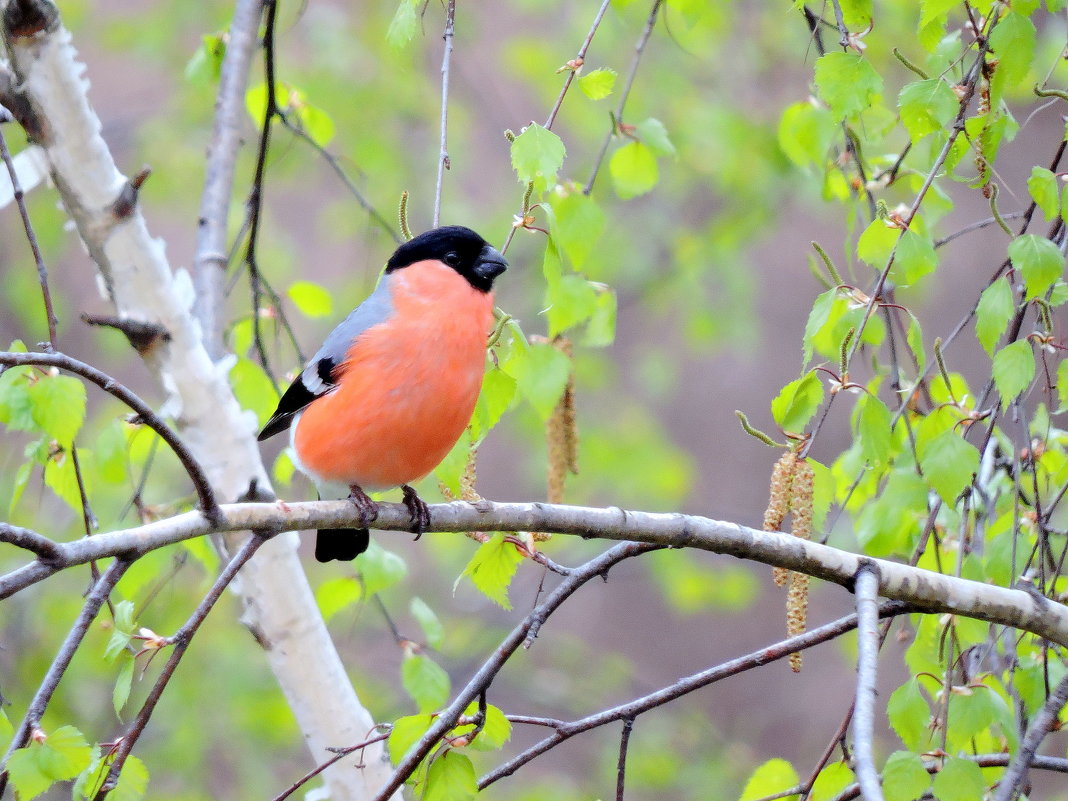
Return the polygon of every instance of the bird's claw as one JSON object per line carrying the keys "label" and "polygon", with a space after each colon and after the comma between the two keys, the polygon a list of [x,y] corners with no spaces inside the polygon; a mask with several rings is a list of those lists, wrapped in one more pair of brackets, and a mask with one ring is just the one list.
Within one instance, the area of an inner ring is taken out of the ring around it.
{"label": "bird's claw", "polygon": [[377,503],[370,498],[357,484],[350,486],[350,493],[348,500],[353,503],[360,515],[361,519],[361,528],[366,528],[377,519],[379,511]]}
{"label": "bird's claw", "polygon": [[415,540],[417,541],[430,525],[430,514],[428,506],[417,494],[413,488],[407,485],[402,485],[403,503],[410,513],[412,530],[416,535]]}

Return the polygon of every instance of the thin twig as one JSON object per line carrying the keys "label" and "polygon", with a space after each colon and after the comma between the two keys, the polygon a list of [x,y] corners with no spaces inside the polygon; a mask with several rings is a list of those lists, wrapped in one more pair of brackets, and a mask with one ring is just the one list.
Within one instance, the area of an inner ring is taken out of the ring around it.
{"label": "thin twig", "polygon": [[[77,619],[65,639],[33,698],[18,730],[10,744],[0,767],[4,767],[14,751],[25,746],[28,742],[34,729],[38,727],[50,701],[90,626],[110,593],[132,562],[124,559],[116,559],[100,577],[89,594]],[[0,797],[4,795],[8,774],[5,769],[0,774]]]}
{"label": "thin twig", "polygon": [[[478,780],[481,789],[511,774],[538,756],[573,736],[616,721],[632,718],[721,680],[787,657],[794,652],[801,651],[836,638],[857,627],[857,614],[851,614],[837,620],[685,678],[650,694],[571,722],[542,722],[538,718],[523,720],[551,726],[554,730],[553,734],[522,752]],[[900,602],[887,602],[879,608],[879,616],[888,617],[904,614],[912,608]]]}
{"label": "thin twig", "polygon": [[856,576],[855,589],[858,626],[858,657],[853,736],[856,773],[864,794],[866,801],[882,801],[883,796],[878,773],[873,756],[873,743],[876,700],[876,679],[880,638],[878,628],[879,610],[877,596],[879,582],[878,568],[864,564]]}
{"label": "thin twig", "polygon": [[117,784],[123,765],[148,723],[161,696],[188,647],[192,638],[226,588],[240,569],[266,540],[265,534],[254,532],[222,571],[205,597],[198,605],[191,616],[170,639],[174,649],[137,715],[132,722],[113,753],[110,767],[107,775],[94,797],[94,801],[102,801]]}
{"label": "thin twig", "polygon": [[[963,235],[985,228],[998,223],[998,220],[994,217],[990,217],[968,225],[942,238],[935,240],[933,244],[936,249],[940,248]],[[1023,218],[1026,212],[1011,212],[1000,216],[1002,220],[1010,220]]]}
{"label": "thin twig", "polygon": [[223,294],[222,287],[227,264],[227,226],[237,152],[243,140],[242,132],[245,110],[244,100],[252,54],[258,43],[259,26],[263,15],[263,0],[237,0],[220,72],[212,134],[209,144],[205,168],[205,182],[201,198],[193,272],[196,286],[196,314],[200,322],[204,345],[214,360],[223,355],[222,324]]}
{"label": "thin twig", "polygon": [[573,61],[574,67],[566,69],[567,74],[560,92],[554,105],[549,114],[543,127],[547,129],[551,129],[569,89],[577,74],[581,69],[592,41],[603,18],[612,0],[603,0],[589,31],[583,43],[579,49]]}
{"label": "thin twig", "polygon": [[415,771],[424,758],[435,748],[445,734],[454,727],[468,705],[482,692],[488,688],[497,674],[511,656],[525,641],[531,628],[542,623],[581,586],[595,577],[604,575],[614,565],[623,560],[649,551],[651,546],[623,541],[588,562],[568,577],[505,638],[446,709],[439,714],[429,729],[408,751],[398,763],[392,777],[374,796],[375,801],[387,801]]}
{"label": "thin twig", "polygon": [[994,801],[1011,801],[1019,792],[1026,779],[1028,769],[1035,760],[1037,751],[1045,737],[1050,733],[1057,722],[1060,711],[1068,701],[1068,675],[1060,682],[1031,722],[1016,754],[1005,773],[999,781]]}
{"label": "thin twig", "polygon": [[621,733],[619,755],[617,765],[616,801],[624,801],[624,795],[626,764],[629,741],[632,731],[635,718],[625,718],[623,721],[623,727]]}
{"label": "thin twig", "polygon": [[844,19],[843,11],[839,0],[831,0],[838,30],[840,34],[839,45],[844,49],[848,49],[850,44],[850,35]]}
{"label": "thin twig", "polygon": [[345,757],[358,750],[362,750],[368,746],[388,739],[390,732],[383,733],[370,738],[354,746],[338,749],[336,754],[307,773],[281,793],[274,797],[271,801],[284,801],[305,784],[319,774]]}
{"label": "thin twig", "polygon": [[437,176],[433,216],[433,227],[437,228],[440,224],[440,214],[444,175],[444,171],[451,167],[447,146],[448,97],[451,58],[453,47],[456,0],[448,0],[446,10],[446,23],[443,36],[444,46],[442,65],[440,131],[440,148],[437,169]]}
{"label": "thin twig", "polygon": [[590,194],[609,147],[618,125],[622,122],[624,109],[636,76],[644,51],[654,29],[663,0],[655,0],[643,30],[637,42],[627,78],[621,93],[611,128],[603,141],[589,178],[583,190],[584,195]]}
{"label": "thin twig", "polygon": [[36,353],[0,352],[0,364],[11,366],[20,365],[51,366],[79,375],[118,399],[134,411],[142,422],[158,434],[174,452],[192,481],[204,515],[214,517],[218,508],[216,497],[208,479],[203,470],[178,436],[144,401],[119,382],[90,365],[60,353]]}

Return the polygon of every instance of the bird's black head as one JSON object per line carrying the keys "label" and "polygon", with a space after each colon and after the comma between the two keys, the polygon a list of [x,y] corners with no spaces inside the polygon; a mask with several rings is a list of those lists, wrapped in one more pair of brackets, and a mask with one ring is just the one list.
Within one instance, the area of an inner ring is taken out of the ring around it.
{"label": "bird's black head", "polygon": [[387,274],[424,260],[438,260],[452,268],[463,277],[476,289],[482,292],[490,292],[494,279],[508,267],[504,256],[472,230],[462,226],[446,226],[430,230],[401,245],[387,262],[386,270]]}

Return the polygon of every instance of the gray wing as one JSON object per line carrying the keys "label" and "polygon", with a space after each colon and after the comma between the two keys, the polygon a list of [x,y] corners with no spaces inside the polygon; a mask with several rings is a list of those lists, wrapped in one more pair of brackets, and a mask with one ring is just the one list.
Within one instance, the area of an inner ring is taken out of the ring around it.
{"label": "gray wing", "polygon": [[277,408],[258,436],[261,441],[287,429],[295,415],[315,399],[331,391],[336,385],[333,374],[336,367],[342,363],[353,342],[366,330],[388,319],[395,312],[388,286],[390,275],[384,275],[373,293],[341,322],[328,336],[320,349],[309,361],[302,372],[281,397]]}

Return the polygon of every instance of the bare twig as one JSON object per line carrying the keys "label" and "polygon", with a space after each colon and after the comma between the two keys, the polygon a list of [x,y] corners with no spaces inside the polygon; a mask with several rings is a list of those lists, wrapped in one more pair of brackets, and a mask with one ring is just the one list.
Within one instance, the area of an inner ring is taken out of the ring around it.
{"label": "bare twig", "polygon": [[635,51],[625,83],[621,92],[611,127],[603,142],[595,161],[589,178],[583,190],[584,194],[589,195],[605,158],[612,139],[616,132],[617,126],[622,122],[624,109],[636,76],[644,51],[654,29],[663,0],[655,0],[642,32],[635,46]]}
{"label": "bare twig", "polygon": [[853,722],[855,770],[864,794],[866,801],[882,801],[883,796],[873,756],[873,742],[875,711],[877,666],[880,641],[878,626],[879,613],[877,595],[879,581],[878,568],[865,564],[860,569],[856,577],[855,588],[858,628],[858,654],[855,711]]}
{"label": "bare twig", "polygon": [[448,97],[451,58],[453,47],[456,0],[448,0],[446,8],[446,22],[443,36],[444,44],[441,72],[442,77],[441,86],[440,143],[440,148],[437,169],[437,177],[433,216],[433,227],[437,228],[440,223],[441,200],[445,170],[451,167],[447,146]]}
{"label": "bare twig", "polygon": [[102,801],[118,782],[124,763],[147,725],[161,696],[196,632],[226,588],[240,569],[266,540],[265,534],[254,532],[221,573],[207,594],[184,624],[170,639],[174,649],[141,708],[111,756],[112,760],[106,777],[94,797],[94,801]]}
{"label": "bare twig", "polygon": [[999,782],[993,801],[1009,801],[1016,797],[1025,781],[1028,769],[1036,759],[1036,753],[1044,738],[1050,733],[1057,722],[1059,713],[1068,701],[1068,676],[1065,676],[1050,695],[1029,726],[1017,753]]}
{"label": "bare twig", "polygon": [[[131,564],[127,559],[116,559],[97,581],[87,598],[77,619],[65,639],[33,698],[18,730],[10,744],[1,766],[5,765],[13,752],[27,744],[34,728],[38,726],[50,701],[90,626],[115,585]],[[0,774],[0,798],[4,793],[8,775],[5,769]]]}
{"label": "bare twig", "polygon": [[843,49],[848,49],[850,44],[850,35],[844,19],[843,12],[839,0],[831,0],[837,27],[840,35],[839,44]]}
{"label": "bare twig", "polygon": [[628,746],[634,723],[634,718],[624,718],[620,741],[619,757],[617,764],[617,772],[616,801],[624,801],[625,777]]}
{"label": "bare twig", "polygon": [[227,265],[227,225],[237,152],[242,142],[242,125],[245,113],[244,99],[252,55],[258,43],[259,26],[263,13],[263,0],[237,0],[221,67],[213,128],[206,161],[206,174],[198,221],[196,252],[193,271],[196,288],[196,313],[200,322],[204,345],[213,359],[221,358],[224,349],[222,339],[223,281]]}
{"label": "bare twig", "polygon": [[631,542],[622,542],[588,562],[562,581],[543,603],[534,609],[499,645],[447,708],[439,714],[427,732],[413,745],[399,762],[389,781],[374,796],[375,801],[384,801],[392,796],[414,772],[422,761],[437,745],[445,734],[454,727],[468,705],[488,687],[509,658],[525,641],[531,628],[542,623],[581,586],[593,578],[604,575],[614,565],[623,560],[650,551],[652,546]]}
{"label": "bare twig", "polygon": [[[940,248],[963,235],[997,224],[997,218],[990,217],[970,224],[942,238],[935,240],[933,244],[936,249]],[[1023,218],[1026,212],[1011,212],[1001,215],[1001,220],[1010,220]]]}
{"label": "bare twig", "polygon": [[603,0],[586,37],[572,62],[573,67],[566,69],[567,74],[560,92],[554,105],[549,114],[543,127],[550,130],[554,123],[567,93],[578,72],[582,68],[586,55],[599,26],[612,0]]}
{"label": "bare twig", "polygon": [[55,367],[79,375],[118,399],[134,411],[142,422],[158,434],[174,452],[192,481],[204,515],[214,517],[218,507],[214,491],[202,469],[177,435],[147,404],[124,385],[90,365],[60,353],[36,353],[0,352],[0,364],[11,366],[18,365],[30,365]]}
{"label": "bare twig", "polygon": [[271,801],[284,801],[309,781],[331,766],[357,750],[362,750],[368,746],[388,739],[390,732],[387,732],[371,737],[356,745],[338,749],[336,754],[307,773],[282,792],[274,797]]}
{"label": "bare twig", "polygon": [[[857,614],[852,614],[704,671],[692,675],[650,694],[571,722],[551,721],[535,718],[519,720],[552,727],[555,731],[545,739],[522,752],[478,780],[480,789],[512,774],[522,766],[569,738],[615,721],[631,719],[715,682],[787,657],[791,653],[803,650],[839,637],[857,626]],[[911,611],[908,606],[899,602],[882,604],[878,614],[885,617],[898,615]]]}

